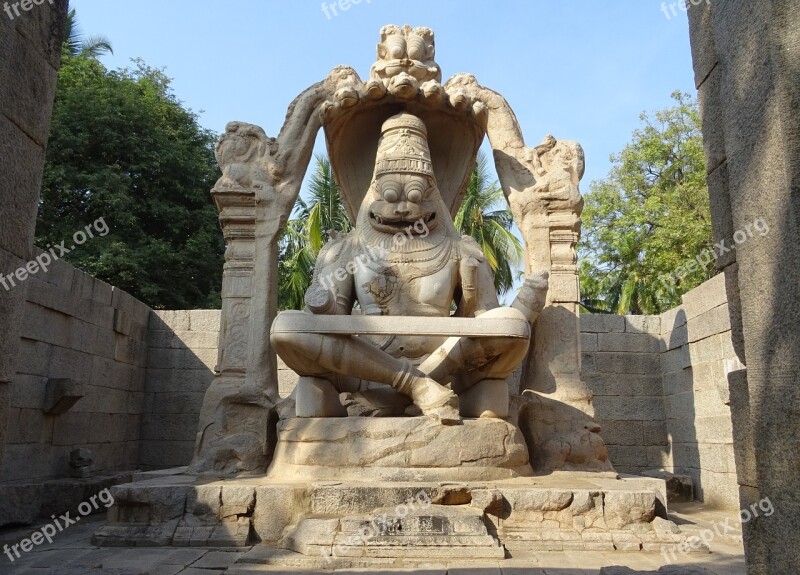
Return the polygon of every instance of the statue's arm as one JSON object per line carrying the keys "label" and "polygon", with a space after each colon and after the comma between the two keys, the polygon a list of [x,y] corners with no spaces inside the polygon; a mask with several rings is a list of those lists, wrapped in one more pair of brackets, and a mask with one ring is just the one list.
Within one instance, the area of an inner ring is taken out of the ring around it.
{"label": "statue's arm", "polygon": [[490,266],[486,260],[481,249],[475,241],[469,236],[463,236],[461,246],[461,255],[459,265],[459,278],[458,282],[462,296],[457,309],[456,315],[460,317],[476,317],[487,311],[500,307],[494,285],[494,276]]}
{"label": "statue's arm", "polygon": [[313,279],[305,297],[307,310],[315,314],[336,315],[351,315],[355,295],[353,271],[355,271],[353,261],[349,256],[349,252],[346,240],[333,240],[324,246],[318,256]]}
{"label": "statue's arm", "polygon": [[534,323],[540,314],[546,303],[549,284],[549,273],[545,270],[540,270],[530,275],[525,281],[511,307],[512,307],[523,313],[530,323]]}

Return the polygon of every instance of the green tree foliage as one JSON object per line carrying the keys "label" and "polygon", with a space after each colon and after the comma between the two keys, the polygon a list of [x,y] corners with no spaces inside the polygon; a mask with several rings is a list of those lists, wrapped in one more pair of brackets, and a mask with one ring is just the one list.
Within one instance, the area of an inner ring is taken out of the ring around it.
{"label": "green tree foliage", "polygon": [[102,217],[111,231],[106,236],[93,238],[66,256],[70,262],[94,276],[128,292],[155,308],[180,309],[219,307],[224,244],[209,191],[219,175],[213,151],[216,134],[199,127],[197,115],[185,109],[172,92],[169,77],[137,60],[134,68],[108,72],[94,57],[64,55],[59,75],[39,210],[36,240],[41,247],[71,239],[74,233]]}
{"label": "green tree foliage", "polygon": [[524,253],[520,240],[512,233],[513,217],[501,188],[496,181],[490,183],[487,157],[481,152],[473,170],[469,184],[454,221],[456,227],[462,234],[471,236],[480,246],[494,273],[495,288],[500,295],[512,289],[523,261]]}
{"label": "green tree foliage", "polygon": [[656,314],[680,304],[680,296],[716,274],[713,262],[704,267],[697,265],[689,266],[698,255],[712,247],[709,202],[706,180],[699,112],[696,102],[687,94],[676,92],[671,95],[677,104],[671,108],[640,116],[644,126],[634,132],[632,142],[618,155],[612,157],[613,168],[607,178],[593,182],[585,199],[580,274],[583,306],[589,311],[624,314]]}
{"label": "green tree foliage", "polygon": [[313,174],[309,182],[307,193],[308,200],[298,197],[295,209],[295,217],[288,222],[279,245],[279,309],[302,309],[304,305],[304,295],[311,283],[315,263],[320,250],[329,237],[330,232],[347,232],[352,228],[352,224],[345,208],[328,159],[318,156]]}

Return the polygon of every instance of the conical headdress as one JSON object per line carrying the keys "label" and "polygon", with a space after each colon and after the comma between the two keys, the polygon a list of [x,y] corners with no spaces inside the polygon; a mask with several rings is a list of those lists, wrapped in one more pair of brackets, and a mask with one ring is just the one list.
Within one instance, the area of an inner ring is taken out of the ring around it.
{"label": "conical headdress", "polygon": [[374,178],[382,174],[391,173],[414,173],[434,177],[429,146],[427,138],[427,129],[423,121],[411,114],[404,112],[391,117],[383,123],[376,159]]}

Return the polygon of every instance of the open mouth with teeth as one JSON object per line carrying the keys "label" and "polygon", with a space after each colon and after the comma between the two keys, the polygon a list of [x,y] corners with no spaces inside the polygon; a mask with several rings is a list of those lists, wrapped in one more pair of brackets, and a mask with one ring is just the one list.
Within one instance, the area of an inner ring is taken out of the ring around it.
{"label": "open mouth with teeth", "polygon": [[436,212],[431,213],[419,218],[413,219],[399,219],[382,217],[370,211],[370,219],[377,224],[384,227],[394,229],[399,231],[415,226],[418,222],[422,222],[426,226],[427,226],[436,219]]}

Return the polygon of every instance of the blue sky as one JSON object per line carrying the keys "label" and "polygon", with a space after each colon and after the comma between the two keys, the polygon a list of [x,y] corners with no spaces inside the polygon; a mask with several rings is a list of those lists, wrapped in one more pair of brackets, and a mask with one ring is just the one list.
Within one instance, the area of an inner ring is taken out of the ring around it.
{"label": "blue sky", "polygon": [[[142,57],[150,66],[166,68],[178,98],[200,115],[202,125],[220,133],[228,121],[241,120],[261,125],[272,137],[279,131],[288,105],[299,92],[325,77],[331,68],[342,63],[354,67],[364,80],[368,76],[381,26],[392,23],[431,27],[436,34],[437,58],[445,79],[459,72],[473,72],[481,83],[503,94],[515,110],[529,146],[537,144],[547,133],[581,142],[587,154],[587,171],[581,190],[588,191],[590,181],[604,177],[610,169],[609,155],[621,150],[640,123],[639,113],[670,106],[670,93],[676,89],[694,93],[686,13],[679,11],[668,19],[659,0],[498,0],[491,2],[439,0],[362,0],[345,10],[323,12],[321,0],[230,0],[223,3],[206,0],[72,0],[82,30],[89,34],[99,33],[110,37],[116,54],[101,59],[108,68],[125,67],[133,57]],[[316,151],[324,152],[323,140],[319,138]]]}

